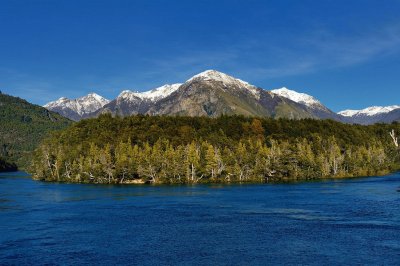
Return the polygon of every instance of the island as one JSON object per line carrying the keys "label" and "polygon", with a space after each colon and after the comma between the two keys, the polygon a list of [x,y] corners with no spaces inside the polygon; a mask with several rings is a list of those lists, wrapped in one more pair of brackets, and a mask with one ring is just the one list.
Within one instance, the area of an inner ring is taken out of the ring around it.
{"label": "island", "polygon": [[400,161],[396,135],[400,128],[400,124],[376,124],[367,126],[346,124],[330,120],[302,119],[278,119],[237,116],[220,116],[215,118],[179,116],[157,116],[137,115],[122,117],[104,114],[96,118],[83,120],[53,134],[44,140],[35,151],[29,170],[36,180],[67,182],[118,184],[150,183],[154,184],[199,183],[270,182],[381,175],[400,169]]}

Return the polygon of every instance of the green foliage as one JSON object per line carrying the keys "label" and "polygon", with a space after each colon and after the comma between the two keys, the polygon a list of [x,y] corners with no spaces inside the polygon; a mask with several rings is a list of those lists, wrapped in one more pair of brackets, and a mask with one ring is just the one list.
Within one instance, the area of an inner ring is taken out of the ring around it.
{"label": "green foliage", "polygon": [[222,116],[218,118],[150,116],[113,117],[109,115],[103,115],[96,119],[83,120],[64,130],[53,133],[52,137],[46,139],[35,152],[31,170],[36,179],[55,181],[99,183],[133,183],[138,182],[161,183],[234,182],[255,182],[345,177],[384,174],[399,168],[399,154],[389,135],[390,129],[400,132],[400,126],[396,124],[388,125],[384,124],[368,126],[350,125],[328,120],[297,120],[258,118],[252,118],[240,116]]}
{"label": "green foliage", "polygon": [[38,145],[41,140],[47,136],[50,131],[61,129],[66,127],[72,123],[71,121],[53,112],[51,112],[42,107],[28,103],[28,102],[19,98],[3,94],[0,93],[0,157],[11,163],[15,163],[20,167],[24,168],[30,160],[31,153]]}

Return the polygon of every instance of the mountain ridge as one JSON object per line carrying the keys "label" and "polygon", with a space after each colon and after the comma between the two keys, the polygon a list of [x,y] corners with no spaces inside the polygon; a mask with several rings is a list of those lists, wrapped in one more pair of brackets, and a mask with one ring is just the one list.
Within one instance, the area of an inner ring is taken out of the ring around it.
{"label": "mountain ridge", "polygon": [[66,97],[62,97],[55,101],[50,102],[42,106],[49,110],[54,111],[72,120],[79,120],[83,116],[90,113],[96,111],[111,101],[95,93],[89,93],[88,95],[84,96],[74,99],[70,99]]}
{"label": "mountain ridge", "polygon": [[118,97],[90,116],[94,117],[102,113],[110,113],[123,116],[135,114],[164,115],[207,116],[215,117],[224,114],[228,115],[237,114],[252,116],[283,117],[304,118],[314,118],[313,114],[308,113],[307,108],[295,102],[252,85],[244,81],[214,70],[208,70],[191,77],[170,94],[154,102],[149,101],[138,97],[134,94],[130,97]]}
{"label": "mountain ridge", "polygon": [[[364,110],[347,110],[336,113],[331,110],[314,97],[305,93],[298,92],[284,87],[278,89],[268,90],[263,89],[237,78],[215,70],[207,70],[191,77],[183,83],[167,84],[154,89],[142,92],[127,90],[122,91],[115,99],[99,104],[94,108],[80,112],[77,108],[68,107],[68,101],[79,101],[90,95],[71,100],[64,97],[44,105],[48,109],[59,113],[75,121],[82,119],[94,117],[104,113],[110,113],[123,116],[138,114],[161,115],[186,115],[193,116],[197,115],[216,116],[223,114],[238,114],[254,116],[297,118],[331,119],[342,122],[349,123],[369,124],[379,122],[383,120],[390,120],[389,116],[384,117],[383,112],[377,112],[375,117],[360,117],[355,114]],[[391,106],[392,111],[397,106]],[[387,107],[379,107],[384,109]]]}

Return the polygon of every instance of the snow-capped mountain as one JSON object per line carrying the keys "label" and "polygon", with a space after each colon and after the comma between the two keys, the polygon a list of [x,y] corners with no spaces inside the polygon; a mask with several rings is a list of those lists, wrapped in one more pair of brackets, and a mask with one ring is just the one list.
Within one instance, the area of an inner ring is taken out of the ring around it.
{"label": "snow-capped mountain", "polygon": [[95,112],[93,116],[107,112],[124,116],[135,114],[168,115],[209,116],[215,117],[224,114],[238,114],[250,116],[287,117],[295,118],[316,117],[306,110],[305,106],[250,84],[242,80],[214,70],[207,70],[192,77],[182,84],[165,85],[151,91],[139,93],[140,92],[123,91],[117,98]]}
{"label": "snow-capped mountain", "polygon": [[370,107],[360,110],[346,110],[338,112],[338,114],[348,117],[361,116],[361,115],[366,116],[374,116],[380,114],[388,113],[396,109],[399,109],[400,107],[399,105],[393,105],[391,106],[384,106],[386,107],[380,106],[374,106]]}
{"label": "snow-capped mountain", "polygon": [[95,117],[103,113],[110,113],[125,116],[136,114],[165,115],[212,116],[236,114],[252,116],[299,118],[330,119],[351,123],[369,124],[379,122],[392,122],[400,119],[400,106],[372,107],[361,110],[346,110],[338,113],[334,113],[313,96],[295,91],[284,87],[270,91],[257,87],[237,78],[215,70],[207,70],[191,77],[186,82],[162,86],[149,91],[141,92],[126,90],[122,91],[114,100],[110,101],[94,93],[80,98],[71,100],[64,97],[44,105],[48,109],[57,112],[73,120],[79,120],[84,118]]}
{"label": "snow-capped mountain", "polygon": [[388,123],[399,120],[400,116],[398,114],[400,111],[400,105],[393,105],[391,106],[374,106],[370,107],[360,110],[344,110],[337,113],[347,118],[350,122],[354,123],[363,124],[371,124],[380,122],[383,123]]}
{"label": "snow-capped mountain", "polygon": [[168,84],[167,84],[155,89],[149,91],[138,93],[136,93],[136,96],[142,99],[146,99],[150,100],[154,102],[164,98],[168,96],[177,90],[182,84],[183,83],[178,83],[170,85]]}
{"label": "snow-capped mountain", "polygon": [[95,93],[91,93],[87,95],[79,98],[73,99],[69,99],[65,97],[62,97],[55,101],[47,103],[44,107],[49,110],[54,111],[64,116],[73,120],[80,120],[83,116],[93,112],[101,108],[105,105],[111,101]]}
{"label": "snow-capped mountain", "polygon": [[306,110],[305,106],[252,85],[245,81],[215,70],[207,70],[196,75],[190,78],[183,84],[179,88],[176,92],[161,100],[149,109],[147,113],[154,115],[176,115],[199,116],[207,116],[214,117],[222,115],[242,115],[251,116],[282,117],[299,118],[314,117]]}
{"label": "snow-capped mountain", "polygon": [[285,87],[281,87],[283,88],[271,90],[271,92],[278,95],[289,99],[293,101],[308,107],[309,112],[313,114],[315,117],[325,119],[332,119],[340,121],[344,121],[342,117],[336,114],[325,106],[318,100],[312,96],[304,93],[300,93],[296,91],[289,89]]}
{"label": "snow-capped mountain", "polygon": [[323,106],[320,101],[316,100],[314,97],[304,93],[300,93],[293,90],[288,89],[285,87],[281,87],[283,88],[271,90],[271,92],[272,92],[283,97],[285,97],[289,99],[298,103],[300,103],[313,108],[315,107],[319,107]]}
{"label": "snow-capped mountain", "polygon": [[165,85],[147,92],[136,92],[128,90],[122,91],[114,100],[101,103],[89,109],[82,108],[82,99],[70,100],[66,98],[62,98],[45,106],[75,120],[79,120],[83,118],[94,117],[102,113],[111,113],[123,116],[135,114],[167,115],[212,116],[218,116],[224,114],[239,114],[249,116],[256,116],[302,118],[334,118],[339,116],[326,108],[319,102],[310,96],[285,89],[278,90],[274,93],[254,86],[245,81],[215,70],[207,70],[192,77],[182,84]]}
{"label": "snow-capped mountain", "polygon": [[178,83],[176,84],[167,84],[149,91],[141,92],[136,92],[129,90],[125,90],[120,93],[117,98],[107,104],[103,107],[97,110],[88,116],[96,116],[102,113],[109,113],[117,114],[123,116],[146,113],[147,111],[159,101],[167,97],[176,91],[182,84]]}
{"label": "snow-capped mountain", "polygon": [[168,96],[175,91],[183,84],[180,83],[176,83],[178,84],[167,84],[149,91],[141,92],[134,92],[129,90],[125,90],[121,92],[117,98],[136,101],[137,99],[144,100],[148,100],[154,102],[158,101],[159,100]]}
{"label": "snow-capped mountain", "polygon": [[207,70],[205,71],[200,73],[187,80],[186,83],[196,81],[207,81],[222,82],[222,84],[226,87],[235,86],[247,89],[252,94],[257,98],[261,97],[259,91],[256,86],[249,84],[249,83],[237,78],[235,78],[224,73],[216,71],[217,70]]}

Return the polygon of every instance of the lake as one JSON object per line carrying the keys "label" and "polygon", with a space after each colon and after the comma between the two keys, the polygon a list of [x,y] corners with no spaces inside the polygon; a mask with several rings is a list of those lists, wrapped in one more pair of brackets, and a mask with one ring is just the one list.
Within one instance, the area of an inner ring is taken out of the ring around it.
{"label": "lake", "polygon": [[400,265],[400,191],[400,174],[379,177],[284,184],[213,185],[177,186],[60,184],[33,181],[26,173],[0,173],[0,265],[51,264],[99,264],[103,265],[126,264],[149,265],[211,265],[342,264],[375,264]]}

